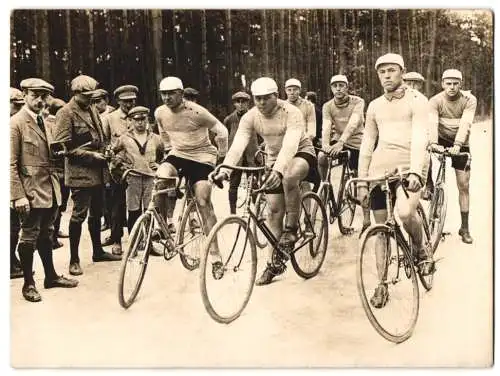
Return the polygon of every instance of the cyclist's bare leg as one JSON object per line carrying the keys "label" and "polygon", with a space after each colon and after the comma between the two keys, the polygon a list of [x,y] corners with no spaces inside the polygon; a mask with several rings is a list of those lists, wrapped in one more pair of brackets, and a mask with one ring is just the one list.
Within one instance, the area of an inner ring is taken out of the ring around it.
{"label": "cyclist's bare leg", "polygon": [[395,205],[400,219],[406,232],[410,235],[413,243],[417,248],[417,252],[423,248],[423,242],[422,221],[417,212],[417,208],[421,195],[421,191],[415,192],[407,192],[410,197],[406,197],[402,187],[398,186],[396,193],[396,203]]}
{"label": "cyclist's bare leg", "polygon": [[[375,249],[377,270],[380,283],[385,279],[386,270],[387,266],[386,264],[385,239],[379,237],[376,241]],[[373,211],[375,222],[378,224],[382,224],[386,222],[387,218],[387,210],[382,209],[380,210],[375,210]]]}
{"label": "cyclist's bare leg", "polygon": [[[362,207],[363,215],[363,224],[362,231],[364,231],[371,223],[370,212],[370,208],[368,207]],[[353,170],[354,177],[358,177],[358,173],[357,170]],[[354,196],[357,196],[357,194],[354,194]]]}
{"label": "cyclist's bare leg", "polygon": [[286,213],[285,226],[292,228],[298,228],[301,200],[301,191],[300,189],[301,183],[306,177],[309,171],[309,166],[306,160],[302,158],[293,158],[289,164],[287,169],[283,177],[283,188],[284,192]]}
{"label": "cyclist's bare leg", "polygon": [[[211,183],[207,180],[202,180],[195,183],[193,187],[194,193],[195,198],[198,204],[203,223],[204,231],[207,235],[216,223],[217,221],[211,199],[211,195],[212,187]],[[219,255],[219,250],[217,238],[214,243],[215,247],[211,250],[211,254],[215,255]]]}
{"label": "cyclist's bare leg", "polygon": [[457,185],[459,193],[459,203],[461,215],[461,226],[459,231],[459,235],[462,236],[462,241],[469,244],[473,241],[472,237],[470,236],[468,223],[469,217],[469,191],[470,173],[470,169],[465,171],[461,170],[456,170],[456,177]]}
{"label": "cyclist's bare leg", "polygon": [[[279,193],[279,194],[266,194],[267,204],[267,217],[266,224],[269,228],[275,238],[279,240],[283,231],[283,221],[285,214],[285,199],[283,194]],[[268,244],[267,251],[267,259],[270,264],[274,250],[272,246]]]}
{"label": "cyclist's bare leg", "polygon": [[[171,192],[167,193],[167,195],[160,195],[156,197],[155,202],[155,206],[157,207],[160,214],[167,223],[171,223],[175,207],[176,199],[176,193],[173,189]],[[163,162],[159,167],[156,174],[159,178],[177,177],[178,175],[176,168],[171,164],[167,162]],[[167,180],[164,187],[158,187],[158,189],[175,188],[175,182],[172,180]]]}
{"label": "cyclist's bare leg", "polygon": [[322,181],[326,179],[327,170],[328,166],[328,159],[326,154],[322,152],[319,152],[318,155],[318,170]]}

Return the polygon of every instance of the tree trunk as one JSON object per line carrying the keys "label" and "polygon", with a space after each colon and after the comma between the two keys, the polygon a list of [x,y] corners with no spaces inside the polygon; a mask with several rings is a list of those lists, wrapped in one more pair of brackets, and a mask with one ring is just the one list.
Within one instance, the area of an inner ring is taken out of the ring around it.
{"label": "tree trunk", "polygon": [[163,75],[162,72],[162,64],[161,59],[163,26],[162,21],[162,11],[157,9],[153,9],[143,12],[148,12],[151,18],[152,42],[153,51],[157,53],[153,53],[154,67],[154,80],[157,86],[161,80]]}
{"label": "tree trunk", "polygon": [[293,10],[289,8],[288,13],[288,41],[287,45],[288,59],[287,57],[288,76],[289,76],[293,75],[292,64],[292,44],[291,40],[292,30],[292,14]]}
{"label": "tree trunk", "polygon": [[432,93],[432,84],[434,60],[435,55],[435,51],[437,32],[437,10],[431,10],[430,13],[430,34],[431,32],[430,40],[431,44],[429,54],[429,60],[427,68],[426,83],[426,91],[427,97],[430,97]]}
{"label": "tree trunk", "polygon": [[206,15],[206,11],[202,9],[201,14],[201,28],[202,32],[201,39],[202,37],[201,51],[202,63],[203,79],[202,86],[200,89],[203,95],[207,98],[207,102],[210,102],[210,80],[208,72],[207,47],[207,38]]}
{"label": "tree trunk", "polygon": [[285,53],[284,39],[285,27],[285,14],[286,10],[282,9],[279,10],[280,16],[280,40],[279,38],[280,46],[280,63],[281,69],[280,78],[280,82],[285,82],[285,64],[286,60]]}
{"label": "tree trunk", "polygon": [[387,53],[388,52],[388,48],[387,27],[387,11],[385,8],[383,11],[382,34],[382,49],[383,53]]}
{"label": "tree trunk", "polygon": [[[304,10],[307,12],[306,21],[305,31],[307,51],[306,54],[306,74],[310,75],[311,76],[311,38],[312,36],[310,22],[311,11],[309,10]],[[316,82],[313,82],[312,77],[310,77],[309,78],[311,87],[312,87],[316,88],[317,86]],[[317,77],[314,77],[315,80],[317,80]]]}
{"label": "tree trunk", "polygon": [[337,36],[337,42],[338,60],[339,58],[337,69],[335,70],[335,74],[344,74],[346,65],[345,56],[345,44],[343,28],[342,23],[342,10],[338,10],[333,10],[334,14],[335,25]]}
{"label": "tree trunk", "polygon": [[37,51],[37,74],[41,77],[50,82],[51,79],[50,68],[49,33],[48,18],[47,10],[38,10],[33,12],[35,17],[35,23]]}
{"label": "tree trunk", "polygon": [[263,48],[264,67],[264,71],[263,75],[266,76],[270,75],[269,64],[269,55],[268,36],[267,19],[266,14],[266,10],[264,9],[265,10],[261,10],[261,24],[263,32],[262,42]]}
{"label": "tree trunk", "polygon": [[94,51],[95,47],[94,28],[94,21],[93,14],[92,10],[88,10],[88,14],[89,36],[89,51],[88,55],[89,59],[89,70],[92,76],[95,74],[95,55]]}
{"label": "tree trunk", "polygon": [[400,14],[399,10],[396,10],[397,25],[398,33],[398,50],[400,55],[403,55],[403,51],[401,33],[401,27],[400,18]]}
{"label": "tree trunk", "polygon": [[[108,61],[107,66],[108,64],[108,69],[110,89],[114,89],[116,84],[115,75],[115,69],[114,64],[115,58],[112,52],[115,48],[114,41],[114,34],[113,32],[114,28],[112,24],[112,11],[107,10],[105,14],[105,22],[106,28],[105,26],[106,36],[106,57],[105,57]],[[68,37],[70,41],[71,39],[70,34]],[[106,58],[109,56],[109,59]]]}
{"label": "tree trunk", "polygon": [[232,31],[231,14],[231,10],[227,9],[226,12],[226,16],[225,39],[225,53],[227,65],[226,75],[228,83],[227,85],[228,91],[228,104],[230,101],[233,90],[233,73],[232,40]]}
{"label": "tree trunk", "polygon": [[[180,59],[178,45],[177,37],[178,31],[178,24],[176,16],[177,12],[178,11],[174,10],[172,12],[172,40],[173,44],[174,56],[176,71],[176,75],[180,75],[181,64]],[[206,26],[202,20],[202,31],[204,26],[205,28],[205,37],[206,35]]]}

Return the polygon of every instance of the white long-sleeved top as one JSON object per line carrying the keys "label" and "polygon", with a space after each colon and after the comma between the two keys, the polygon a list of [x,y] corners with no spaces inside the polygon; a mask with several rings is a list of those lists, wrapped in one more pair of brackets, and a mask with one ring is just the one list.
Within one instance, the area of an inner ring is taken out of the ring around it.
{"label": "white long-sleeved top", "polygon": [[[401,99],[393,98],[389,100],[383,95],[372,101],[368,107],[363,138],[360,149],[359,166],[359,177],[364,177],[381,175],[398,167],[408,169],[422,178],[423,167],[427,157],[428,133],[430,117],[429,118],[430,107],[427,99],[424,95],[413,89],[405,87],[405,94]],[[374,149],[378,136],[378,147]]]}
{"label": "white long-sleeved top", "polygon": [[293,158],[297,152],[304,152],[315,156],[314,148],[311,139],[305,135],[305,127],[303,115],[299,109],[293,105],[285,101],[278,99],[277,105],[270,115],[266,116],[261,113],[257,107],[253,107],[241,118],[239,126],[231,146],[224,161],[224,164],[232,165],[236,165],[241,158],[249,142],[256,139],[253,135],[258,134],[263,138],[265,145],[265,150],[268,154],[267,165],[279,172],[283,175],[289,163]]}

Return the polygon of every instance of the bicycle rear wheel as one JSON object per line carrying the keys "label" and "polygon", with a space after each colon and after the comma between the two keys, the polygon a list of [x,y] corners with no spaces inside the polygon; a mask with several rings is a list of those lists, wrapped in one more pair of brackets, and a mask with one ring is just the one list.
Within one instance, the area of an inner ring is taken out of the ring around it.
{"label": "bicycle rear wheel", "polygon": [[[137,219],[131,232],[128,245],[122,262],[118,287],[118,296],[120,305],[124,308],[129,308],[134,302],[141,287],[145,274],[152,245],[152,241],[151,236],[153,228],[153,218],[151,213],[146,212]],[[132,275],[131,279],[128,276],[130,271]]]}
{"label": "bicycle rear wheel", "polygon": [[441,184],[435,187],[434,193],[429,210],[429,216],[428,214],[429,224],[429,228],[431,235],[431,246],[433,255],[436,251],[441,239],[445,221],[447,208],[447,201],[446,188],[445,184]]}
{"label": "bicycle rear wheel", "polygon": [[318,195],[312,192],[307,192],[301,198],[301,213],[299,219],[299,240],[296,245],[296,249],[303,242],[309,242],[291,254],[291,263],[296,273],[303,278],[308,279],[317,275],[325,259],[328,241],[328,222],[325,208]]}
{"label": "bicycle rear wheel", "polygon": [[191,271],[197,269],[200,263],[200,250],[206,237],[204,232],[202,219],[200,214],[197,209],[195,199],[192,199],[186,207],[182,217],[176,247],[179,251],[179,256],[182,264],[186,269]]}
{"label": "bicycle rear wheel", "polygon": [[[357,265],[357,286],[364,310],[370,322],[377,332],[387,340],[396,343],[400,343],[408,339],[412,334],[418,318],[419,304],[419,295],[418,282],[411,258],[405,249],[400,247],[389,227],[385,225],[375,225],[368,228],[363,235],[360,242],[360,253]],[[378,299],[374,296],[369,299],[367,295],[373,293],[383,282],[387,287],[387,298],[384,304],[380,302],[386,299]]]}
{"label": "bicycle rear wheel", "polygon": [[216,322],[228,324],[238,318],[247,305],[251,295],[256,277],[257,255],[255,240],[247,222],[236,215],[232,215],[217,223],[212,229],[202,251],[200,267],[200,286],[203,303],[208,313]]}
{"label": "bicycle rear wheel", "polygon": [[[421,283],[427,292],[433,288],[434,271],[427,275],[422,275],[422,270],[418,267],[416,267],[418,276],[421,282]],[[417,211],[422,219],[423,222],[425,223],[427,220],[424,210],[421,204],[419,204],[417,208]],[[423,235],[423,240],[425,243],[429,243],[430,247],[431,240],[432,239],[428,238],[425,232],[425,228],[424,227],[422,237]],[[412,254],[415,255],[416,250],[412,250]],[[411,246],[411,241],[410,243],[410,248]]]}
{"label": "bicycle rear wheel", "polygon": [[[265,194],[259,193],[257,196],[255,203],[255,212],[258,218],[263,218],[265,221],[267,218],[267,202]],[[252,231],[256,241],[257,246],[262,249],[267,246],[268,242],[267,238],[264,235],[257,226],[256,222],[252,220]]]}
{"label": "bicycle rear wheel", "polygon": [[[338,218],[338,224],[339,230],[343,236],[352,233],[352,225],[354,218],[356,208],[356,204],[347,198],[349,197],[345,192],[345,184],[349,179],[351,174],[347,172],[344,176],[343,184],[339,192],[338,203],[339,207]],[[352,184],[349,189],[351,196],[355,197],[356,195]]]}

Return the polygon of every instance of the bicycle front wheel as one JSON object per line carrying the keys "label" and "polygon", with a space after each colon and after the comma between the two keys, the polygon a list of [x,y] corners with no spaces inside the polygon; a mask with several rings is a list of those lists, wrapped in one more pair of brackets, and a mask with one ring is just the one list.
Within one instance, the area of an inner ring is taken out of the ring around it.
{"label": "bicycle front wheel", "polygon": [[197,209],[195,199],[192,199],[186,207],[182,217],[176,247],[179,252],[179,256],[182,264],[186,269],[191,271],[197,269],[200,263],[200,250],[206,237],[204,231],[202,217]]}
{"label": "bicycle front wheel", "polygon": [[[299,220],[299,239],[296,245],[297,250],[292,253],[291,258],[291,263],[296,273],[303,278],[308,279],[317,275],[325,259],[328,241],[328,225],[326,211],[324,206],[317,194],[310,192],[306,192],[301,199],[301,212]],[[308,243],[301,247],[300,244]]]}
{"label": "bicycle front wheel", "polygon": [[432,253],[435,253],[439,244],[441,240],[443,230],[446,216],[447,206],[447,202],[446,187],[443,183],[438,186],[436,186],[429,210],[429,228],[431,236],[431,245]]}
{"label": "bicycle front wheel", "polygon": [[127,249],[124,255],[121,267],[118,289],[118,296],[120,305],[124,308],[129,308],[134,302],[141,287],[145,274],[152,245],[152,241],[151,236],[153,228],[153,218],[150,212],[146,212],[137,219],[131,232]]}
{"label": "bicycle front wheel", "polygon": [[247,305],[251,295],[256,277],[257,255],[255,240],[247,222],[236,215],[232,215],[217,223],[212,229],[203,248],[200,266],[200,286],[203,303],[210,316],[219,323],[230,323],[239,317]]}
{"label": "bicycle front wheel", "polygon": [[400,343],[408,339],[412,334],[417,321],[419,309],[419,295],[418,282],[411,258],[405,249],[399,246],[390,228],[385,225],[376,225],[368,228],[364,233],[360,242],[360,252],[357,265],[357,286],[364,310],[370,322],[377,332],[387,340],[396,343]]}

